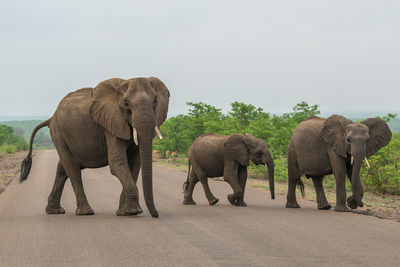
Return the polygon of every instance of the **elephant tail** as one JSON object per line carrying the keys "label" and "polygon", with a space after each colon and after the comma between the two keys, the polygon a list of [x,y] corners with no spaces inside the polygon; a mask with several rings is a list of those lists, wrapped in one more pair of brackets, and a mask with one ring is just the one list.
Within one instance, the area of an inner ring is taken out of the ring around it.
{"label": "elephant tail", "polygon": [[46,126],[48,127],[50,124],[51,118],[41,123],[35,127],[31,135],[29,146],[29,152],[25,159],[22,161],[20,175],[20,183],[27,179],[28,176],[32,165],[32,149],[34,137],[38,131],[40,129]]}
{"label": "elephant tail", "polygon": [[183,187],[183,192],[184,194],[187,190],[189,184],[189,180],[190,174],[191,164],[189,160],[188,163],[188,169],[187,180],[184,182]]}
{"label": "elephant tail", "polygon": [[301,192],[302,197],[304,198],[305,196],[305,190],[303,182],[302,183],[301,178],[300,176],[297,180],[297,183]]}

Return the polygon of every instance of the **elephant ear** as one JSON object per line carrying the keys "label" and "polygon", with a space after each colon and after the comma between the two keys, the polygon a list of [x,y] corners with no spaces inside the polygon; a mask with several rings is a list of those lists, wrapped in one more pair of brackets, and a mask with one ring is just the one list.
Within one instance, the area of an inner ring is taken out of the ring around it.
{"label": "elephant ear", "polygon": [[126,121],[119,105],[119,101],[123,94],[123,90],[127,88],[122,84],[125,80],[116,78],[112,78],[104,81],[100,83],[93,89],[92,98],[92,103],[90,108],[90,112],[92,116],[96,123],[107,129],[110,133],[119,138],[127,140],[131,139],[131,134],[129,125]]}
{"label": "elephant ear", "polygon": [[225,154],[232,158],[236,161],[241,165],[246,167],[249,166],[249,155],[248,146],[245,139],[243,135],[235,134],[233,134],[225,141],[224,146],[225,150]]}
{"label": "elephant ear", "polygon": [[346,129],[347,125],[352,123],[352,121],[342,116],[338,115],[333,115],[326,119],[322,127],[321,134],[322,138],[328,145],[332,147],[335,152],[340,156],[346,158],[347,156],[346,148],[344,140],[344,136]]}
{"label": "elephant ear", "polygon": [[370,135],[368,142],[366,146],[366,156],[369,157],[374,154],[380,149],[385,146],[390,142],[392,135],[392,133],[386,122],[381,119],[377,118],[369,118],[363,121],[362,122],[362,123],[369,127],[369,137]]}
{"label": "elephant ear", "polygon": [[155,109],[155,115],[156,123],[159,128],[166,119],[168,110],[169,100],[170,94],[168,89],[161,80],[155,77],[149,77],[148,79],[152,87],[155,91],[157,95],[157,103]]}

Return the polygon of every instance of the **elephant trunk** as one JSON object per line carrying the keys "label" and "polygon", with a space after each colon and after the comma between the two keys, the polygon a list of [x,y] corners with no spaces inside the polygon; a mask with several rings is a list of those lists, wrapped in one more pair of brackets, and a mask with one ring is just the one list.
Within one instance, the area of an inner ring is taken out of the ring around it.
{"label": "elephant trunk", "polygon": [[152,174],[152,139],[154,135],[154,130],[155,124],[150,122],[155,120],[147,119],[143,123],[138,125],[137,130],[138,132],[140,159],[142,175],[142,180],[143,192],[145,200],[146,205],[152,217],[158,217],[158,212],[155,207],[153,197]]}
{"label": "elephant trunk", "polygon": [[352,185],[352,192],[358,206],[362,207],[363,206],[362,199],[362,188],[360,176],[360,170],[364,158],[365,153],[358,151],[354,153],[353,154],[354,159],[353,164],[351,181]]}
{"label": "elephant trunk", "polygon": [[268,174],[269,186],[271,195],[271,199],[275,199],[274,186],[274,165],[270,152],[268,152],[267,158],[266,165],[268,168]]}

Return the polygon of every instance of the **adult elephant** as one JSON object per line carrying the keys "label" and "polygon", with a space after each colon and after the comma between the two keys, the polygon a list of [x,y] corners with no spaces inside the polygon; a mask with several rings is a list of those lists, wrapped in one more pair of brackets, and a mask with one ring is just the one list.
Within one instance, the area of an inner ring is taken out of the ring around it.
{"label": "adult elephant", "polygon": [[[265,142],[247,133],[245,135],[233,134],[229,136],[219,135],[210,133],[204,134],[197,138],[189,148],[188,157],[188,164],[189,168],[187,180],[184,184],[184,199],[183,204],[188,205],[192,205],[196,204],[192,197],[194,188],[199,180],[202,185],[210,205],[216,204],[219,200],[212,194],[208,185],[207,177],[218,177],[223,176],[225,181],[229,183],[233,190],[233,194],[228,194],[228,200],[232,205],[241,206],[247,206],[244,200],[244,195],[247,178],[247,169],[250,160],[257,165],[262,164],[268,166],[271,198],[275,199],[274,190],[274,164],[269,150]],[[192,165],[192,171],[189,170]]]}
{"label": "adult elephant", "polygon": [[391,132],[387,124],[382,120],[378,118],[369,118],[359,123],[355,123],[345,117],[338,115],[333,115],[327,119],[314,116],[306,119],[297,126],[294,131],[289,145],[288,156],[288,187],[286,208],[299,208],[296,198],[295,192],[296,184],[302,185],[300,178],[302,174],[309,178],[311,177],[316,191],[318,207],[320,209],[330,209],[331,207],[326,198],[322,182],[325,175],[334,174],[336,181],[336,204],[335,211],[350,211],[346,206],[346,195],[345,180],[347,175],[352,185],[352,195],[347,199],[347,203],[350,208],[355,209],[359,206],[362,207],[363,190],[360,178],[360,169],[364,158],[368,165],[367,158],[374,154],[381,148],[388,144],[391,139]]}
{"label": "adult elephant", "polygon": [[66,213],[59,203],[66,179],[69,177],[76,197],[77,203],[76,215],[90,215],[95,214],[87,200],[82,183],[81,170],[85,168],[97,168],[109,165],[111,173],[119,179],[123,187],[117,215],[135,215],[143,212],[139,204],[139,196],[136,184],[140,167],[142,169],[143,191],[146,204],[149,211],[153,217],[158,217],[158,213],[154,205],[152,187],[152,140],[156,133],[161,137],[158,128],[166,119],[170,94],[166,86],[158,78],[152,77],[148,78],[137,78],[125,80],[116,78],[109,79],[100,83],[94,88],[83,88],[69,94],[61,101],[56,111],[52,117],[35,128],[31,137],[29,153],[23,162],[21,168],[21,182],[27,178],[32,162],[32,142],[35,134],[41,127],[49,126],[51,137],[60,158],[57,168],[54,185],[49,197],[46,212],[50,214]]}

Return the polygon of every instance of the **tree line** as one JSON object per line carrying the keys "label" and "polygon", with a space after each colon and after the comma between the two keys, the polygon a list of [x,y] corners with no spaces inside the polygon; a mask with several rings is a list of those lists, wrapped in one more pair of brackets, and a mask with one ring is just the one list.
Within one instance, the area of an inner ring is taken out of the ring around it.
{"label": "tree line", "polygon": [[[279,115],[266,112],[261,108],[252,105],[234,101],[228,114],[224,114],[221,109],[205,103],[188,102],[189,110],[187,114],[183,114],[169,118],[163,124],[160,129],[163,135],[164,140],[154,139],[154,149],[158,150],[160,155],[165,155],[166,151],[177,152],[181,156],[186,157],[188,149],[194,140],[202,134],[210,132],[218,134],[227,135],[234,133],[249,133],[256,137],[263,139],[268,145],[275,163],[275,181],[287,182],[287,155],[288,145],[294,128],[307,117],[320,114],[318,105],[310,105],[306,102],[302,102],[295,105],[291,112]],[[362,168],[361,178],[366,191],[387,194],[400,195],[400,134],[394,132],[391,142],[369,159],[372,168]],[[29,147],[27,143],[33,128],[42,121],[25,121],[21,122],[10,122],[14,128],[7,125],[0,125],[0,153],[12,153],[19,150],[25,150]],[[52,147],[51,140],[48,129],[36,135],[34,143],[35,147]],[[250,169],[251,173],[258,177],[264,177],[266,173],[265,167],[251,164]],[[389,114],[381,118],[387,122],[396,118],[395,114]],[[329,186],[335,187],[335,183],[325,179]]]}
{"label": "tree line", "polygon": [[[16,135],[23,138],[27,142],[29,142],[31,135],[32,132],[35,127],[43,121],[41,120],[26,120],[22,121],[10,121],[2,122],[2,124],[12,127]],[[49,130],[48,128],[44,128],[40,130],[39,130],[35,137],[33,144],[35,148],[54,148],[54,146],[51,139]]]}
{"label": "tree line", "polygon": [[28,146],[27,142],[21,137],[16,135],[12,127],[5,125],[0,125],[0,152],[3,153],[12,153],[21,150],[25,150],[29,147]]}
{"label": "tree line", "polygon": [[[160,129],[163,135],[163,140],[154,139],[154,147],[161,155],[165,155],[166,151],[175,151],[185,157],[190,146],[195,139],[202,134],[210,132],[223,135],[229,135],[233,133],[243,134],[247,132],[265,141],[271,151],[275,165],[275,181],[287,182],[287,155],[288,145],[294,128],[307,117],[320,114],[319,105],[310,105],[306,102],[302,102],[295,105],[291,112],[280,115],[268,113],[253,105],[234,101],[228,114],[224,114],[221,109],[205,103],[200,102],[196,103],[188,102],[189,110],[187,114],[183,114],[170,118],[164,122]],[[393,133],[392,141],[375,155],[370,158],[371,168],[362,168],[362,179],[366,191],[396,195],[400,195],[400,134]],[[253,174],[263,177],[267,171],[264,166],[251,165],[250,169]],[[393,113],[382,118],[387,122],[396,117]],[[334,183],[327,181],[329,185],[335,187]]]}

